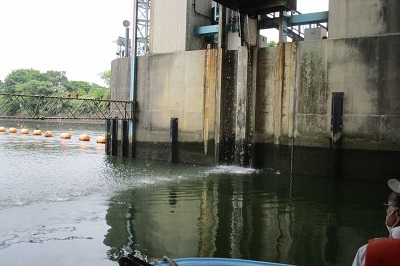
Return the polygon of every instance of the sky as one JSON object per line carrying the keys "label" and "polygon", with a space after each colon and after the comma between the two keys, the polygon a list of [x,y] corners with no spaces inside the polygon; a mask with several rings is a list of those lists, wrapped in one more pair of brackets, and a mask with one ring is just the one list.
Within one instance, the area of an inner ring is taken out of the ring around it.
{"label": "sky", "polygon": [[125,19],[132,21],[133,7],[132,0],[0,0],[0,81],[4,79],[13,69],[30,68],[44,72],[48,70],[65,71],[69,80],[86,81],[102,84],[100,73],[111,69],[111,61],[116,58],[117,45],[114,41],[120,36],[125,36],[125,29],[122,24]]}
{"label": "sky", "polygon": [[[44,72],[50,70],[65,71],[69,80],[85,81],[104,85],[100,77],[101,73],[111,69],[111,61],[116,58],[117,46],[115,40],[120,36],[125,36],[125,30],[122,24],[124,20],[132,21],[133,11],[133,0],[0,0],[0,81],[4,79],[13,70],[23,68],[30,68]],[[328,10],[330,0],[297,0],[297,10],[303,13],[308,13]]]}

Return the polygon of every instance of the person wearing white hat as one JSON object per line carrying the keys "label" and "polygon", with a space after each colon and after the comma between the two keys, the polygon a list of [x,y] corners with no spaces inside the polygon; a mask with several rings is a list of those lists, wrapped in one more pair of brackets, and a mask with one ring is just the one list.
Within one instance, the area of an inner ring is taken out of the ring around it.
{"label": "person wearing white hat", "polygon": [[388,199],[388,202],[384,204],[386,208],[386,219],[385,223],[389,233],[389,237],[369,240],[367,244],[359,248],[352,265],[355,266],[360,266],[364,265],[368,266],[373,265],[400,265],[400,181],[394,179],[390,179],[387,184],[392,191]]}

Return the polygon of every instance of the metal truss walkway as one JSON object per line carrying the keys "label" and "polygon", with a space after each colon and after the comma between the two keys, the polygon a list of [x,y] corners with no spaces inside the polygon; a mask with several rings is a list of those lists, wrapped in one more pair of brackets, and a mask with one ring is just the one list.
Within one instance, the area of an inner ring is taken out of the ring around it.
{"label": "metal truss walkway", "polygon": [[[123,120],[133,120],[134,114],[134,108],[135,102],[131,101],[115,100],[100,100],[75,97],[60,97],[33,95],[31,95],[0,93],[0,119],[39,119],[43,120],[48,119],[64,119],[97,120],[106,120],[110,119]],[[14,112],[17,111],[15,115],[10,115],[10,113]]]}

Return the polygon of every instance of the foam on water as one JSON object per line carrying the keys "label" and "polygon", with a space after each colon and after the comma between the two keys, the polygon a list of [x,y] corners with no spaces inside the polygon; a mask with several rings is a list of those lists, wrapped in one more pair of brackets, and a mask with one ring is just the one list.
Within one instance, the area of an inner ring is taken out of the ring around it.
{"label": "foam on water", "polygon": [[239,166],[233,166],[219,165],[221,166],[217,166],[209,170],[208,173],[213,174],[230,174],[245,175],[250,174],[257,173],[258,170],[257,169],[241,167]]}

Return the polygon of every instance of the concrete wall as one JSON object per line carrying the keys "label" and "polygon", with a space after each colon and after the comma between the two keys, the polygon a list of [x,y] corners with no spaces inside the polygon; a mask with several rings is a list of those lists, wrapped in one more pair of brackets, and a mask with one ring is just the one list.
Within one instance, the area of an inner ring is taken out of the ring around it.
{"label": "concrete wall", "polygon": [[[178,3],[190,14],[193,10],[193,2],[179,1],[163,10],[163,2],[156,1],[152,7],[162,13],[157,24],[153,26],[155,36],[153,54],[138,58],[137,95],[138,106],[136,134],[136,141],[140,143],[168,143],[170,122],[173,117],[179,119],[179,143],[197,143],[198,157],[201,162],[205,154],[213,156],[210,142],[222,146],[219,157],[227,161],[233,161],[233,156],[238,150],[233,143],[248,138],[254,143],[302,147],[310,148],[307,153],[327,162],[336,156],[329,152],[322,155],[316,148],[331,148],[331,101],[333,92],[344,92],[343,132],[340,147],[346,149],[400,151],[400,91],[398,87],[400,80],[399,68],[400,60],[400,31],[399,20],[393,18],[400,4],[392,1],[345,1],[331,0],[329,39],[291,43],[282,43],[277,46],[259,49],[247,54],[245,47],[235,51],[221,50],[221,93],[216,95],[217,73],[217,50],[184,51],[189,47],[181,43],[190,43],[188,35],[179,35],[179,42],[172,41],[156,30],[171,18],[165,15],[180,17]],[[129,98],[129,59],[122,58],[112,63],[112,97],[117,99]],[[246,123],[238,123],[240,116],[245,118]],[[325,170],[330,166],[319,162]],[[152,151],[153,147],[148,146],[142,149]],[[247,64],[254,61],[251,71]],[[285,158],[294,156],[285,152]],[[198,4],[199,9],[208,7]],[[364,20],[364,24],[356,20]],[[246,105],[240,106],[243,101]]]}
{"label": "concrete wall", "polygon": [[150,43],[150,53],[165,53],[179,51],[184,51],[186,48],[186,38],[187,0],[154,0],[151,2]]}
{"label": "concrete wall", "polygon": [[[138,157],[145,157],[161,159],[168,159],[170,155],[170,124],[171,118],[178,118],[178,137],[180,145],[180,161],[186,162],[209,163],[214,161],[214,145],[213,141],[215,124],[215,97],[217,57],[217,50],[210,49],[208,50],[192,51],[176,53],[152,55],[138,57],[137,64],[137,86],[136,95],[137,107],[136,111],[135,140],[138,145],[136,153]],[[111,99],[129,100],[130,70],[130,58],[123,58],[112,61]],[[185,147],[185,143],[190,146]]]}
{"label": "concrete wall", "polygon": [[203,142],[205,124],[208,129],[207,133],[213,137],[214,121],[214,86],[211,85],[214,81],[205,78],[207,72],[214,73],[209,68],[215,66],[215,55],[205,50],[197,51],[139,57],[138,64],[138,88],[137,92],[138,112],[137,141],[152,142],[156,141],[169,142],[169,138],[170,118],[179,118],[179,140],[189,142]]}
{"label": "concrete wall", "polygon": [[150,49],[150,53],[154,54],[163,53],[170,53],[180,51],[197,50],[206,48],[206,44],[205,39],[195,35],[194,29],[199,26],[203,26],[210,25],[212,16],[211,7],[211,1],[190,0],[152,0],[151,5]]}
{"label": "concrete wall", "polygon": [[130,64],[131,57],[126,57],[113,60],[111,64],[111,80],[110,87],[112,88],[110,97],[114,100],[129,100],[130,76],[131,69]]}
{"label": "concrete wall", "polygon": [[[400,150],[400,93],[398,86],[400,79],[399,69],[400,61],[400,46],[396,45],[400,42],[400,34],[358,38],[336,39],[303,42],[299,42],[296,51],[295,44],[264,49],[260,51],[257,95],[256,136],[255,142],[285,144],[290,137],[295,136],[295,145],[304,146],[330,147],[331,99],[332,92],[344,92],[343,140],[341,146],[349,148],[396,150]],[[284,70],[281,69],[281,61],[285,63]],[[295,61],[296,69],[292,66]],[[284,56],[281,49],[285,50]]]}
{"label": "concrete wall", "polygon": [[396,0],[330,0],[329,5],[329,38],[334,38],[355,37],[375,35],[400,32],[400,21],[397,16],[400,12],[400,2]]}
{"label": "concrete wall", "polygon": [[400,80],[399,66],[400,62],[400,34],[394,34],[367,38],[328,40],[328,82],[330,91],[344,91],[345,95],[344,110],[344,126],[343,133],[346,140],[344,144],[360,146],[360,141],[367,143],[371,149],[382,149],[396,150],[400,149],[400,99],[400,92],[398,88]]}

